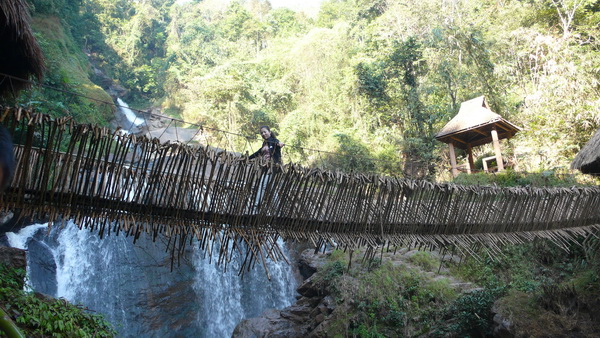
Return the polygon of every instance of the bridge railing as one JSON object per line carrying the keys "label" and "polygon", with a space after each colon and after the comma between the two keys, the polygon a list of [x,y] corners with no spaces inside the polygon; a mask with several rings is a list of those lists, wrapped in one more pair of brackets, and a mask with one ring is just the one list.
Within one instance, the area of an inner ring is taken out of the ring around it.
{"label": "bridge railing", "polygon": [[227,262],[231,252],[244,249],[251,259],[279,259],[283,257],[276,243],[278,238],[313,241],[316,245],[331,243],[350,248],[364,245],[375,247],[384,243],[395,245],[424,245],[441,248],[454,245],[467,250],[475,244],[495,246],[509,242],[514,243],[537,237],[549,238],[560,244],[574,236],[592,231],[600,222],[600,187],[544,188],[502,188],[487,186],[462,186],[370,174],[347,173],[308,168],[293,164],[279,165],[210,148],[173,143],[161,144],[156,140],[124,134],[89,125],[77,125],[67,118],[59,119],[7,107],[2,122],[15,136],[17,164],[16,174],[5,194],[0,197],[0,209],[18,209],[22,214],[47,218],[52,222],[66,218],[74,218],[79,226],[99,231],[100,236],[122,231],[136,239],[142,234],[167,236],[174,256],[182,252],[192,237],[207,253],[219,246],[219,262]]}

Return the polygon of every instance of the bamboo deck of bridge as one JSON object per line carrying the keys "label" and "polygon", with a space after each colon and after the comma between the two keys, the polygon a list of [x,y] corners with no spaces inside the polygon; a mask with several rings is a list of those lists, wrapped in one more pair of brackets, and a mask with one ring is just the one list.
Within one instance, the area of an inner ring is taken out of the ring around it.
{"label": "bamboo deck of bridge", "polygon": [[317,245],[332,243],[343,247],[376,246],[386,243],[393,245],[424,245],[440,249],[453,245],[466,250],[479,243],[495,248],[504,243],[517,243],[537,237],[549,238],[561,245],[576,235],[592,232],[600,222],[600,187],[570,188],[502,188],[486,186],[463,186],[384,176],[333,172],[290,164],[281,166],[206,147],[176,143],[160,144],[157,140],[121,133],[90,125],[78,125],[68,118],[55,119],[21,109],[3,108],[0,122],[14,135],[17,169],[10,186],[0,200],[0,209],[19,209],[23,215],[47,218],[52,222],[72,218],[82,227],[99,232],[100,236],[122,232],[137,239],[142,234],[168,236],[174,258],[193,238],[208,255],[218,255],[217,263],[226,264],[234,251],[241,251],[248,258],[242,270],[268,258],[276,260],[284,258],[277,244],[277,238],[313,241]]}

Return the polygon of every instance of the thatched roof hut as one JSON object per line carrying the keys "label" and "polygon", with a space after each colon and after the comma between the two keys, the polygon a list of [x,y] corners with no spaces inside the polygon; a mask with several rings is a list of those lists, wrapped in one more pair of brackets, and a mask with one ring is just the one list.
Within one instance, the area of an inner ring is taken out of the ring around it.
{"label": "thatched roof hut", "polygon": [[17,79],[28,79],[32,77],[37,78],[38,82],[42,77],[45,69],[44,58],[41,49],[34,36],[30,26],[30,19],[29,10],[24,0],[0,0],[0,97],[14,93],[29,86],[29,83]]}
{"label": "thatched roof hut", "polygon": [[462,103],[458,114],[445,125],[435,136],[436,139],[449,145],[452,168],[452,172],[456,176],[458,172],[455,158],[454,147],[456,147],[467,150],[469,158],[469,165],[466,171],[471,172],[474,166],[472,154],[472,147],[490,143],[493,143],[496,153],[495,157],[498,165],[498,170],[503,170],[502,158],[500,153],[499,140],[503,139],[507,139],[515,135],[521,129],[491,110],[486,101],[484,96],[480,96]]}
{"label": "thatched roof hut", "polygon": [[600,129],[598,129],[591,139],[586,143],[584,147],[580,150],[571,164],[571,169],[579,169],[581,172],[593,175],[600,175]]}
{"label": "thatched roof hut", "polygon": [[495,128],[497,131],[499,140],[511,137],[521,129],[490,109],[486,101],[484,95],[476,98],[463,102],[457,115],[446,124],[435,136],[437,140],[446,143],[454,142],[454,146],[463,149],[467,149],[469,144],[473,147],[485,144],[492,143],[492,139],[491,130]]}

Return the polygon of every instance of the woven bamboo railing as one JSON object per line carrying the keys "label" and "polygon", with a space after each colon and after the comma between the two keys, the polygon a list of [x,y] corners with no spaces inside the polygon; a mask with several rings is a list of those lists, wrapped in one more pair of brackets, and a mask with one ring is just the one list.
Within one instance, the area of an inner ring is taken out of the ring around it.
{"label": "woven bamboo railing", "polygon": [[548,238],[563,246],[577,235],[584,235],[597,228],[600,221],[600,187],[548,188],[505,188],[432,183],[425,181],[373,175],[351,174],[307,168],[292,164],[280,166],[205,147],[196,147],[179,144],[159,144],[157,140],[112,131],[89,125],[76,125],[70,118],[53,119],[21,109],[3,108],[0,119],[14,137],[17,162],[16,174],[4,195],[0,197],[0,209],[19,209],[24,216],[49,218],[50,222],[73,218],[81,227],[96,231],[101,235],[123,232],[136,239],[143,234],[168,236],[172,258],[182,253],[187,243],[195,238],[208,256],[217,257],[217,264],[227,264],[235,250],[247,256],[241,271],[267,259],[284,259],[277,242],[278,238],[311,241],[319,247],[329,243],[346,248],[368,247],[367,253],[380,246],[423,246],[442,249],[452,246],[468,251],[476,245],[485,245],[493,249],[505,243],[519,243],[540,237]]}

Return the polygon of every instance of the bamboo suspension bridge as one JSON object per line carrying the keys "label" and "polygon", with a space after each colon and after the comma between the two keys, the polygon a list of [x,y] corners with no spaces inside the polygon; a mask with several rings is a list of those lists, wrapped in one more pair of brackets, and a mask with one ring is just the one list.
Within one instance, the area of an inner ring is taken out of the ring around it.
{"label": "bamboo suspension bridge", "polygon": [[371,257],[383,246],[422,246],[433,249],[455,248],[468,253],[477,245],[484,245],[494,250],[507,243],[519,243],[537,238],[547,238],[562,246],[579,235],[586,235],[598,229],[600,222],[600,187],[555,188],[466,186],[368,174],[351,174],[304,167],[293,164],[279,165],[204,146],[192,146],[180,143],[161,143],[157,140],[84,124],[76,124],[68,117],[55,119],[23,109],[5,107],[0,110],[0,123],[8,128],[14,137],[17,169],[10,185],[0,199],[0,210],[20,210],[21,215],[47,218],[50,223],[72,218],[82,228],[97,231],[100,236],[123,233],[136,239],[143,236],[167,236],[172,257],[178,257],[195,239],[202,250],[219,264],[227,264],[235,251],[247,257],[239,273],[257,264],[265,264],[266,259],[285,259],[277,243],[278,239],[310,241],[318,248],[328,244],[351,249],[364,246]]}

